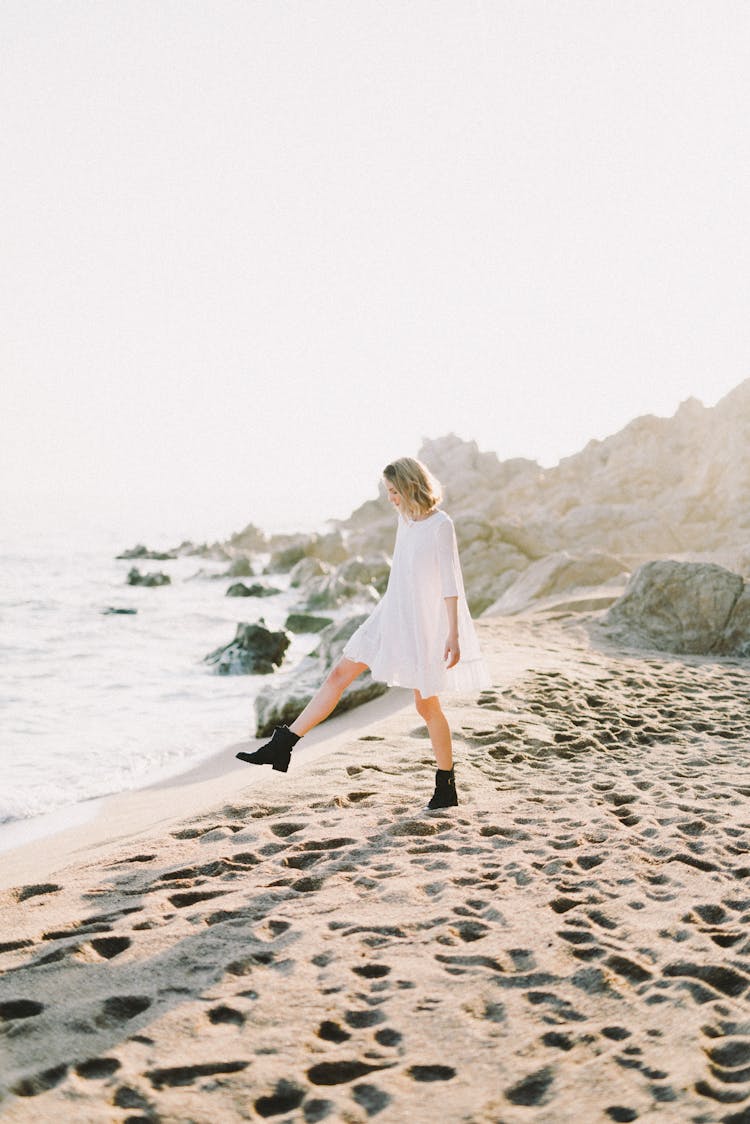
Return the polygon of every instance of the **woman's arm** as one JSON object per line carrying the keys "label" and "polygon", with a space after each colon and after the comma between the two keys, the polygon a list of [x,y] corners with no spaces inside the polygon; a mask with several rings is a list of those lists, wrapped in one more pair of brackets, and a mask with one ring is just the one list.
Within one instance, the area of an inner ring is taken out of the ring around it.
{"label": "woman's arm", "polygon": [[456,665],[460,659],[460,649],[458,631],[458,596],[450,596],[444,598],[448,617],[448,635],[445,646],[443,659],[448,660],[447,670]]}

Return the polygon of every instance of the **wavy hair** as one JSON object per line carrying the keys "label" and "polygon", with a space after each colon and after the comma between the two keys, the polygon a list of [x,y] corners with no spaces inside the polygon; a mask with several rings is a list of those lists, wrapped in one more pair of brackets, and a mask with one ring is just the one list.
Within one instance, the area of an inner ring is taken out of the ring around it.
{"label": "wavy hair", "polygon": [[392,483],[402,500],[407,514],[410,518],[425,514],[441,503],[443,496],[441,484],[423,463],[413,458],[403,457],[390,463],[383,469],[383,476]]}

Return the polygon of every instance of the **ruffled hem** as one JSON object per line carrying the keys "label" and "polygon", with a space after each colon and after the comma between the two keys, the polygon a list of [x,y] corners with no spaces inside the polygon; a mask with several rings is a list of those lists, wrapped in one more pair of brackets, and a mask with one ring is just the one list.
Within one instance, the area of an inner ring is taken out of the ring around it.
{"label": "ruffled hem", "polygon": [[441,694],[459,695],[477,693],[492,686],[492,680],[482,658],[461,659],[455,667],[448,669],[440,665],[429,668],[416,669],[405,665],[401,666],[379,654],[377,641],[374,645],[365,634],[354,634],[343,648],[342,655],[353,661],[366,664],[374,680],[388,685],[419,690],[423,698]]}

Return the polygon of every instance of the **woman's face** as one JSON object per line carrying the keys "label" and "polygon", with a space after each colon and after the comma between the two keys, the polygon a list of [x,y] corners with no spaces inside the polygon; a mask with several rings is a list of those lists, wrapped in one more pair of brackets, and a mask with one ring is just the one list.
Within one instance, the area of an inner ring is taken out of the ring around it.
{"label": "woman's face", "polygon": [[384,482],[386,493],[390,503],[398,510],[400,508],[401,498],[393,483],[389,479],[384,477]]}

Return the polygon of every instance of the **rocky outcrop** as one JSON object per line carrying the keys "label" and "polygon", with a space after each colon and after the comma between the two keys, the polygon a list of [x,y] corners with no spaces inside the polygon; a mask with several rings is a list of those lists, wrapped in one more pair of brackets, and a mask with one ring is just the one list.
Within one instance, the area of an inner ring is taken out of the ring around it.
{"label": "rocky outcrop", "polygon": [[209,544],[205,542],[204,543],[196,544],[190,540],[184,540],[178,547],[174,548],[174,554],[178,556],[198,556],[209,560],[224,561],[228,561],[232,559],[232,554],[222,543],[216,542]]}
{"label": "rocky outcrop", "polygon": [[203,658],[218,674],[271,674],[282,662],[286,651],[290,643],[290,638],[285,631],[271,631],[266,626],[262,620],[256,624],[241,623],[237,625],[235,637],[229,644],[219,647]]}
{"label": "rocky outcrop", "polygon": [[603,629],[609,637],[633,647],[657,649],[674,653],[711,654],[750,656],[750,590],[741,576],[713,563],[698,563],[658,560],[641,565],[633,575],[624,593],[609,610],[603,621]]}
{"label": "rocky outcrop", "polygon": [[[629,570],[651,557],[698,554],[726,562],[739,551],[745,551],[742,574],[750,570],[750,378],[711,408],[688,398],[671,418],[640,416],[607,439],[590,441],[582,450],[549,469],[525,458],[502,460],[453,434],[425,441],[417,454],[435,473],[445,488],[444,509],[454,518],[470,608],[475,616],[497,604],[534,563],[563,551],[576,557],[594,551],[620,558]],[[392,554],[396,531],[396,519],[381,487],[379,495],[358,507],[347,520],[331,521],[335,529],[331,534],[271,536],[265,547],[272,552],[266,572],[295,572],[294,586],[319,599],[307,607],[334,607],[353,594],[337,590],[342,578],[310,584],[331,574],[315,573],[309,563],[340,567],[348,559]]]}
{"label": "rocky outcrop", "polygon": [[250,522],[244,529],[233,534],[227,542],[227,546],[233,550],[251,553],[263,552],[268,549],[269,538],[266,533]]}
{"label": "rocky outcrop", "polygon": [[[295,670],[278,685],[263,687],[255,699],[256,737],[269,736],[277,725],[291,723],[305,707],[319,687],[330,669],[339,658],[346,642],[367,615],[361,614],[342,622],[331,623],[321,634],[318,646],[310,655],[304,658]],[[353,708],[382,694],[388,689],[385,684],[374,681],[368,670],[347,687],[333,712],[334,715]]]}
{"label": "rocky outcrop", "polygon": [[231,585],[226,591],[226,596],[239,597],[263,597],[274,596],[280,593],[281,590],[258,583],[254,583],[248,586],[241,582],[238,582]]}
{"label": "rocky outcrop", "polygon": [[[445,485],[445,509],[454,516],[475,520],[464,536],[462,547],[482,540],[481,523],[490,524],[502,540],[520,553],[514,564],[523,567],[522,557],[531,561],[558,550],[580,552],[586,548],[634,556],[680,552],[714,551],[750,543],[750,378],[709,409],[693,398],[683,402],[672,418],[641,416],[607,439],[590,441],[584,449],[546,470],[533,461],[516,458],[500,462],[495,454],[480,452],[475,442],[464,442],[453,434],[425,442],[416,456],[425,461]],[[350,518],[337,524],[363,552],[370,528],[375,542],[382,533],[388,505],[383,496],[359,507]]]}
{"label": "rocky outcrop", "polygon": [[171,584],[171,579],[169,575],[160,572],[142,574],[137,567],[132,567],[128,573],[126,580],[127,584],[135,586],[139,586],[156,587]]}
{"label": "rocky outcrop", "polygon": [[[531,564],[505,591],[499,599],[487,609],[483,615],[512,615],[533,608],[550,608],[564,601],[567,609],[578,601],[586,608],[590,608],[592,598],[598,598],[598,608],[612,603],[618,596],[618,587],[624,587],[628,576],[626,566],[620,559],[601,552],[589,551],[576,556],[567,552],[556,552]],[[606,594],[601,593],[601,586],[609,587]]]}

